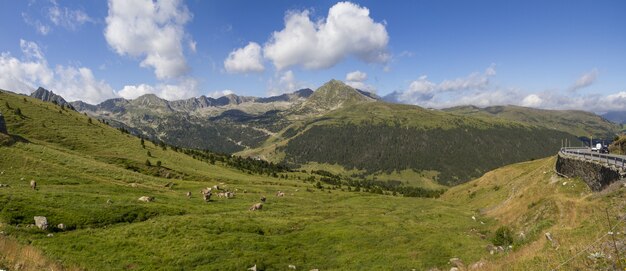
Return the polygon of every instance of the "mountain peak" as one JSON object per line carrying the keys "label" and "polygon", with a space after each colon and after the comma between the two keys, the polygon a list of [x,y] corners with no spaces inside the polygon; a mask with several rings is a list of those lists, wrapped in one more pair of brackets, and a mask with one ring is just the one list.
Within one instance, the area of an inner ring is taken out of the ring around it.
{"label": "mountain peak", "polygon": [[356,89],[351,87],[340,80],[332,79],[317,89],[302,105],[298,111],[305,113],[320,113],[337,109],[350,105],[376,101],[377,100],[368,95],[366,95]]}
{"label": "mountain peak", "polygon": [[55,103],[59,105],[66,106],[70,105],[69,104],[62,96],[58,95],[53,92],[42,87],[39,87],[39,88],[32,93],[31,92],[31,97],[39,99],[43,101]]}

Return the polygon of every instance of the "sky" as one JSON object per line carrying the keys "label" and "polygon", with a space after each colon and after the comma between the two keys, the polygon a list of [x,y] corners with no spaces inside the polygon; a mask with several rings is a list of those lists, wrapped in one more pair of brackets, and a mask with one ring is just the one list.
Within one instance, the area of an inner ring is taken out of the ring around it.
{"label": "sky", "polygon": [[203,95],[217,97],[231,93],[248,96],[271,96],[306,88],[315,89],[331,79],[341,80],[356,88],[369,91],[393,101],[433,108],[467,105],[485,106],[510,104],[549,109],[578,109],[597,112],[626,109],[626,1],[489,1],[412,0],[400,1],[354,1],[350,2],[285,0],[267,1],[140,0],[78,1],[48,0],[0,1],[0,88],[26,94],[41,86],[61,95],[69,101],[80,100],[95,104],[110,98],[122,97],[132,99],[150,92],[171,101]]}

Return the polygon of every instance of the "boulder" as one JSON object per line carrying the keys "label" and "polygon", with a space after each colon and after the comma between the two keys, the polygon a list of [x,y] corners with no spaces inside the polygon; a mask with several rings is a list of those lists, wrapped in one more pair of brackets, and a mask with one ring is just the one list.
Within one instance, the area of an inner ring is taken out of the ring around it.
{"label": "boulder", "polygon": [[143,196],[141,197],[137,200],[144,202],[150,202],[154,201],[154,197],[147,196]]}
{"label": "boulder", "polygon": [[483,260],[479,261],[470,265],[469,268],[469,270],[481,270],[485,269],[486,264]]}
{"label": "boulder", "polygon": [[454,267],[461,268],[459,269],[464,269],[465,267],[464,263],[458,258],[451,258],[449,261],[450,264]]}
{"label": "boulder", "polygon": [[42,216],[35,216],[34,218],[35,224],[39,229],[46,230],[48,226],[48,222],[46,217]]}
{"label": "boulder", "polygon": [[8,134],[8,133],[5,120],[1,112],[0,114],[0,133],[7,134]]}
{"label": "boulder", "polygon": [[57,228],[60,230],[65,230],[66,228],[65,224],[61,223],[57,225]]}

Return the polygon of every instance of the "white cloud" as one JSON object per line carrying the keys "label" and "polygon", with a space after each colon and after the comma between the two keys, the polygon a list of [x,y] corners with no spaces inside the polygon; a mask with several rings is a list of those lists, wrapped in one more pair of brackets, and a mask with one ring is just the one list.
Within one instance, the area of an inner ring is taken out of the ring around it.
{"label": "white cloud", "polygon": [[24,11],[21,15],[25,23],[30,26],[35,28],[36,31],[40,34],[45,36],[46,35],[50,33],[51,29],[52,28],[48,25],[44,24],[39,20],[35,19],[33,19],[26,13]]}
{"label": "white cloud", "polygon": [[427,76],[423,75],[416,80],[411,82],[408,88],[397,95],[397,99],[401,102],[413,104],[427,104],[425,102],[433,99],[436,95],[440,95],[447,92],[455,92],[483,90],[489,86],[489,78],[496,75],[495,65],[491,64],[483,73],[473,73],[465,77],[449,80],[445,80],[439,83],[436,83],[429,81]]}
{"label": "white cloud", "polygon": [[272,96],[280,95],[284,93],[287,93],[295,91],[299,89],[304,88],[304,84],[296,79],[295,75],[292,70],[288,70],[281,73],[277,73],[275,77],[278,77],[278,81],[270,80],[269,85],[268,94]]}
{"label": "white cloud", "polygon": [[184,25],[191,20],[192,15],[181,0],[163,0],[159,1],[145,0],[134,1],[120,0],[109,0],[109,11],[106,20],[105,37],[108,43],[118,54],[143,58],[140,66],[154,68],[158,79],[176,78],[186,73],[188,69],[187,63],[184,55],[182,42],[185,37]]}
{"label": "white cloud", "polygon": [[227,72],[232,73],[238,73],[261,72],[265,70],[264,66],[262,62],[261,48],[260,45],[254,42],[250,42],[247,46],[235,50],[230,53],[228,57],[224,61],[224,66]]}
{"label": "white cloud", "polygon": [[197,96],[198,92],[198,82],[192,78],[183,78],[178,80],[177,84],[168,84],[162,83],[155,85],[142,84],[136,85],[126,85],[116,94],[126,99],[134,99],[142,95],[149,94],[154,94],[161,98],[168,100],[179,100]]}
{"label": "white cloud", "polygon": [[389,39],[385,24],[375,22],[369,15],[369,9],[349,2],[339,2],[329,9],[327,19],[314,22],[309,17],[311,11],[305,10],[300,12],[292,11],[285,14],[285,29],[273,33],[271,39],[264,45],[263,52],[265,57],[272,61],[275,67],[279,70],[298,65],[311,69],[321,69],[333,66],[348,56],[354,56],[366,62],[374,62],[383,63],[389,59],[386,49]]}
{"label": "white cloud", "polygon": [[357,71],[359,70],[348,73],[346,76],[346,80],[349,81],[354,81],[361,82],[367,80],[367,75],[365,72]]}
{"label": "white cloud", "polygon": [[90,69],[83,67],[66,66],[58,65],[54,69],[50,68],[44,54],[36,43],[23,40],[20,40],[20,45],[24,59],[17,59],[7,52],[0,54],[0,88],[26,94],[29,94],[39,86],[49,89],[62,96],[68,101],[81,100],[92,103],[117,96],[114,91],[106,82],[97,80]]}
{"label": "white cloud", "polygon": [[574,92],[580,89],[587,87],[591,85],[596,81],[598,74],[598,70],[594,68],[591,71],[584,74],[580,76],[577,80],[568,90],[572,92]]}
{"label": "white cloud", "polygon": [[527,107],[540,107],[543,101],[537,94],[531,94],[527,96],[521,101],[521,105]]}
{"label": "white cloud", "polygon": [[48,18],[54,25],[63,27],[70,30],[76,30],[79,26],[89,22],[90,23],[95,23],[95,20],[83,11],[81,10],[73,10],[66,7],[61,7],[55,2],[57,1],[52,1],[52,6],[48,8]]}
{"label": "white cloud", "polygon": [[215,91],[208,94],[207,96],[214,98],[217,98],[232,94],[234,94],[234,91],[230,90],[226,89],[228,90]]}
{"label": "white cloud", "polygon": [[367,73],[356,70],[358,71],[349,72],[346,76],[346,84],[354,88],[374,93],[376,92],[376,88],[363,82],[367,80]]}

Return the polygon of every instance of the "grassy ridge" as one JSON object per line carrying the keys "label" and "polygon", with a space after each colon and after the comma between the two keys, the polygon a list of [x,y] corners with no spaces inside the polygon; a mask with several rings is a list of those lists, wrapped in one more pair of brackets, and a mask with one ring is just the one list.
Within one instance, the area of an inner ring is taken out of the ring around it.
{"label": "grassy ridge", "polygon": [[[170,149],[165,150],[148,142],[142,147],[139,140],[78,113],[30,98],[7,93],[0,93],[0,108],[7,121],[10,134],[23,140],[0,148],[0,183],[9,184],[9,188],[0,188],[0,229],[9,236],[0,236],[1,240],[13,240],[41,251],[43,255],[66,266],[90,270],[175,270],[241,270],[256,264],[261,269],[269,270],[284,269],[291,263],[302,269],[423,269],[446,266],[450,257],[461,257],[467,261],[475,261],[484,256],[485,240],[467,234],[475,225],[458,217],[469,217],[471,210],[431,199],[394,197],[355,192],[347,192],[327,186],[321,190],[299,180],[311,176],[303,173],[290,173],[282,179],[250,174],[226,167],[219,162],[211,165]],[[164,178],[127,169],[125,164],[142,165],[146,160],[162,162],[162,167],[183,178]],[[206,204],[197,193],[201,188],[221,183],[238,194],[232,199],[216,199]],[[46,216],[51,226],[46,232],[29,226],[36,215]],[[269,198],[262,211],[248,212],[250,205],[259,201],[261,194]],[[47,269],[46,262],[21,262],[32,270]],[[0,256],[0,268],[13,265],[17,261]],[[136,199],[144,195],[156,197],[154,202],[142,203]],[[39,190],[33,191],[27,185],[32,178],[38,182]],[[68,225],[66,232],[54,228],[59,222]],[[272,196],[279,190],[287,192],[285,197]],[[190,199],[184,195],[187,191],[194,193]],[[20,108],[21,115],[15,114],[15,108]],[[174,184],[170,189],[164,186],[170,182]],[[492,222],[482,226],[486,231]]]}

